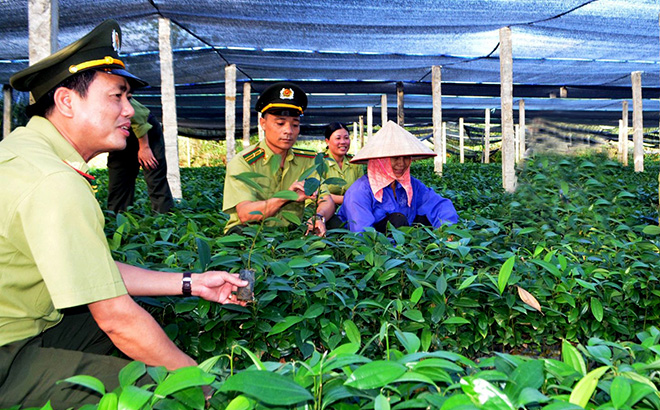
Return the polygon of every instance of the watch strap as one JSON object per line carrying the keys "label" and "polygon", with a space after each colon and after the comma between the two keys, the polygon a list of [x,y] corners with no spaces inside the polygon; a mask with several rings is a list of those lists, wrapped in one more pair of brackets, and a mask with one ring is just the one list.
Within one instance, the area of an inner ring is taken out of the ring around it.
{"label": "watch strap", "polygon": [[185,296],[191,296],[192,294],[192,283],[191,272],[185,272],[183,273],[182,286],[182,294]]}

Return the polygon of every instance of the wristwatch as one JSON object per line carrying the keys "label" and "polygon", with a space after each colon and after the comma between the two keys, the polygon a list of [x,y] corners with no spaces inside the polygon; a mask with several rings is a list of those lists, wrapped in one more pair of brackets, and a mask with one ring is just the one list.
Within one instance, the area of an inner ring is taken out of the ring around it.
{"label": "wristwatch", "polygon": [[191,272],[185,272],[183,273],[182,286],[182,294],[185,296],[191,296],[192,294],[191,283],[192,285]]}

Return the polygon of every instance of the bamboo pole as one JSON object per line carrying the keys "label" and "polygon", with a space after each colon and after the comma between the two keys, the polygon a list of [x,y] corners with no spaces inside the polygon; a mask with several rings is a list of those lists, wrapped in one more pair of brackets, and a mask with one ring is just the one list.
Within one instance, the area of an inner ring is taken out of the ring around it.
{"label": "bamboo pole", "polygon": [[244,148],[250,145],[250,133],[251,111],[251,85],[248,81],[243,84],[243,146]]}
{"label": "bamboo pole", "polygon": [[635,172],[644,172],[644,159],[643,136],[643,122],[642,99],[641,76],[641,71],[636,71],[631,74],[633,102],[633,156]]}
{"label": "bamboo pole", "polygon": [[443,121],[442,125],[441,138],[442,151],[443,150],[442,154],[443,164],[447,164],[447,137],[446,139],[447,131],[447,123]]}
{"label": "bamboo pole", "polygon": [[59,29],[58,25],[59,19],[59,0],[28,0],[28,30],[29,36],[28,40],[29,58],[29,65],[32,65],[55,52],[58,48],[58,35]]}
{"label": "bamboo pole", "polygon": [[176,199],[182,198],[182,193],[180,177],[178,146],[178,127],[176,105],[176,98],[173,65],[173,58],[171,42],[171,23],[169,19],[161,17],[159,19],[159,53],[161,73],[161,100],[163,117],[162,121],[166,155],[167,171],[167,177],[173,197]]}
{"label": "bamboo pole", "polygon": [[359,150],[359,145],[358,133],[357,129],[358,125],[357,122],[353,122],[353,134],[352,143],[351,145],[353,149],[353,152],[357,152],[358,148]]}
{"label": "bamboo pole", "polygon": [[499,30],[500,40],[500,62],[501,84],[502,136],[502,168],[503,188],[510,193],[514,192],[516,188],[514,141],[513,123],[513,66],[512,53],[511,30],[508,26]]}
{"label": "bamboo pole", "polygon": [[236,111],[236,67],[234,64],[230,64],[225,67],[225,125],[226,151],[226,162],[228,163],[234,157],[236,152],[235,139]]}
{"label": "bamboo pole", "polygon": [[629,128],[628,124],[629,116],[629,112],[628,101],[622,101],[622,138],[621,142],[622,158],[622,162],[623,166],[628,166],[628,159],[629,155],[628,151],[629,139]]}
{"label": "bamboo pole", "polygon": [[370,140],[373,134],[373,107],[368,105],[367,110],[367,141]]}
{"label": "bamboo pole", "polygon": [[434,151],[436,154],[434,161],[434,170],[438,175],[442,175],[443,169],[443,161],[442,157],[443,149],[441,135],[442,124],[441,87],[441,66],[432,66],[432,96],[433,112],[432,116],[433,120],[433,133]]}
{"label": "bamboo pole", "polygon": [[402,82],[397,82],[397,122],[402,128],[404,125],[404,91]]}
{"label": "bamboo pole", "polygon": [[525,102],[522,98],[519,102],[519,126],[520,130],[519,137],[520,151],[519,156],[519,160],[522,160],[524,157],[526,149],[526,121]]}
{"label": "bamboo pole", "polygon": [[360,148],[362,148],[363,147],[365,143],[364,138],[364,130],[363,132],[364,124],[364,116],[359,116],[359,134]]}
{"label": "bamboo pole", "polygon": [[8,85],[3,85],[3,102],[4,100],[3,109],[3,128],[2,139],[6,138],[11,132],[12,118],[11,111],[12,113],[12,88]]}
{"label": "bamboo pole", "polygon": [[486,163],[490,163],[490,127],[491,129],[490,109],[485,109],[485,121],[484,136],[485,142],[483,162]]}
{"label": "bamboo pole", "polygon": [[464,120],[463,118],[459,118],[459,143],[460,159],[460,163],[463,164],[464,162]]}
{"label": "bamboo pole", "polygon": [[382,94],[381,97],[381,127],[382,127],[387,123],[388,119],[388,109],[387,94]]}
{"label": "bamboo pole", "polygon": [[258,113],[257,117],[257,125],[258,131],[259,141],[263,141],[265,137],[265,133],[263,128],[262,128],[260,119],[262,118],[262,114],[260,113]]}

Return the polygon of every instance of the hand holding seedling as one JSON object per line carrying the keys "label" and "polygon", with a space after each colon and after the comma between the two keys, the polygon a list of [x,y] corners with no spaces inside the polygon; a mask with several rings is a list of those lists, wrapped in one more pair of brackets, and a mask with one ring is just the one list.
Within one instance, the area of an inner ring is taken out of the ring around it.
{"label": "hand holding seedling", "polygon": [[238,274],[233,274],[223,271],[209,271],[197,275],[193,275],[193,281],[192,286],[193,294],[210,301],[223,304],[233,303],[245,306],[245,301],[238,300],[234,294],[239,288],[247,286],[249,282],[245,280],[241,280]]}
{"label": "hand holding seedling", "polygon": [[312,200],[316,198],[316,193],[315,193],[311,195],[305,195],[304,181],[297,181],[292,184],[291,185],[288,189],[294,192],[298,195],[298,200],[297,198],[296,202],[302,202],[308,199],[312,199]]}

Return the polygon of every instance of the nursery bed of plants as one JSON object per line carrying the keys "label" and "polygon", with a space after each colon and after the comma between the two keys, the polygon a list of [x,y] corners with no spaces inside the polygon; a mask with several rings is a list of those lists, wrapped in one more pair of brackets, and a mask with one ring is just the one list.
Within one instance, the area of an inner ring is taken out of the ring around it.
{"label": "nursery bed of plants", "polygon": [[[143,298],[139,301],[151,311],[177,345],[204,364],[172,372],[133,363],[120,375],[122,388],[109,392],[93,379],[81,375],[70,380],[99,391],[99,409],[130,408],[188,409],[209,407],[220,409],[284,408],[309,409],[581,409],[660,409],[660,309],[657,159],[647,159],[644,173],[635,173],[604,156],[536,156],[518,168],[518,188],[514,195],[501,190],[501,164],[446,164],[442,179],[433,173],[432,161],[413,162],[412,174],[453,201],[462,220],[456,225],[433,229],[425,227],[394,229],[389,237],[372,231],[357,235],[343,230],[330,231],[327,237],[304,236],[303,226],[290,232],[250,226],[240,235],[222,235],[227,216],[221,212],[224,168],[182,169],[183,200],[172,215],[152,215],[144,192],[132,211],[116,217],[108,213],[106,231],[115,259],[151,268],[170,271],[220,269],[236,272],[245,266],[256,270],[255,300],[247,306],[222,306],[194,298]],[[97,171],[97,197],[105,207],[106,173]],[[133,383],[147,371],[155,383],[139,387]],[[216,391],[206,404],[201,386],[211,384]]]}

